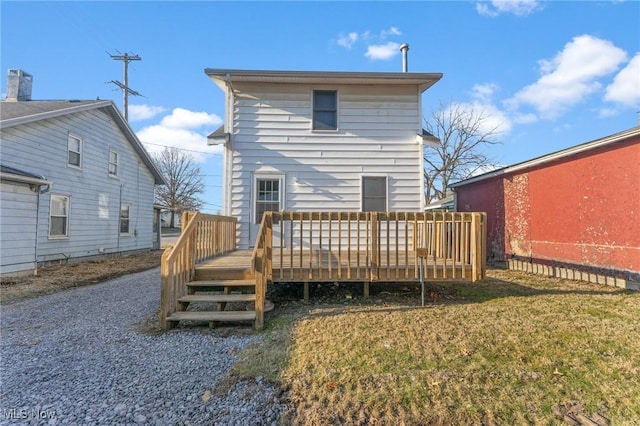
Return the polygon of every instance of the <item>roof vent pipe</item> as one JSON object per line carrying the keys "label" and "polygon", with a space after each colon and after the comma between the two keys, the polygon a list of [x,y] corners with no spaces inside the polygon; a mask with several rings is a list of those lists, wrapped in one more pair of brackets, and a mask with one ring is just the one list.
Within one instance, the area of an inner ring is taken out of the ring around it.
{"label": "roof vent pipe", "polygon": [[409,44],[405,43],[400,46],[400,50],[402,53],[402,72],[406,73],[407,71],[408,73],[408,57],[407,53],[409,49]]}

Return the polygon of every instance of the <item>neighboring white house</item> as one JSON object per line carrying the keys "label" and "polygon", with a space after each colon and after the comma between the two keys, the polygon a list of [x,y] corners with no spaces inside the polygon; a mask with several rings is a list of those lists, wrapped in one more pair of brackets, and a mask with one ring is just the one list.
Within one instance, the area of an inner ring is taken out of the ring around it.
{"label": "neighboring white house", "polygon": [[41,262],[155,248],[159,234],[154,230],[154,185],[165,183],[162,175],[112,101],[31,100],[31,76],[20,70],[10,70],[7,99],[0,103],[1,174],[0,237],[0,275],[32,270]]}
{"label": "neighboring white house", "polygon": [[253,247],[263,211],[421,211],[424,205],[423,184],[423,145],[435,143],[432,136],[422,130],[421,94],[442,77],[440,73],[264,71],[205,69],[206,73],[226,94],[226,110],[224,126],[209,136],[209,144],[222,144],[224,154],[223,187],[223,214],[238,217],[238,248]]}

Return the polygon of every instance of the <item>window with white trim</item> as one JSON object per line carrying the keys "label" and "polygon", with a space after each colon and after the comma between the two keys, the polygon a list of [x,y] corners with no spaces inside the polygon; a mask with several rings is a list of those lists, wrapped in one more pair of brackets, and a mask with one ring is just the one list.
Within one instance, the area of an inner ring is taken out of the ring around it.
{"label": "window with white trim", "polygon": [[70,198],[68,196],[56,195],[51,195],[50,208],[49,238],[67,238],[69,235],[69,202]]}
{"label": "window with white trim", "polygon": [[82,164],[82,147],[83,143],[82,139],[76,136],[69,134],[68,137],[68,166],[79,168],[81,168]]}
{"label": "window with white trim", "polygon": [[387,211],[387,178],[383,176],[362,176],[362,211]]}
{"label": "window with white trim", "polygon": [[109,176],[116,177],[118,176],[119,162],[119,153],[115,151],[111,150],[109,152],[109,157],[108,172]]}
{"label": "window with white trim", "polygon": [[256,181],[255,217],[255,223],[260,224],[263,216],[266,211],[280,211],[281,192],[281,179],[277,178],[257,178]]}
{"label": "window with white trim", "polygon": [[321,90],[315,90],[313,93],[313,117],[312,130],[337,130],[338,126],[337,119],[337,91]]}
{"label": "window with white trim", "polygon": [[120,210],[120,222],[119,220],[120,228],[120,234],[130,234],[130,220],[131,206],[127,204],[122,204]]}

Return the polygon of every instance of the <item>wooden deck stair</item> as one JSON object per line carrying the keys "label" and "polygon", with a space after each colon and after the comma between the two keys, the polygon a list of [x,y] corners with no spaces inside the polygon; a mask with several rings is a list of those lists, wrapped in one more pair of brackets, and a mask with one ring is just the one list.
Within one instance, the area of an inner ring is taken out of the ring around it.
{"label": "wooden deck stair", "polygon": [[[203,265],[196,267],[194,280],[186,283],[187,295],[178,298],[179,310],[170,315],[167,320],[176,323],[181,321],[208,322],[213,326],[217,322],[256,321],[256,310],[247,310],[247,304],[255,302],[255,277],[249,266],[240,261],[237,265]],[[226,310],[232,302],[236,310]]]}

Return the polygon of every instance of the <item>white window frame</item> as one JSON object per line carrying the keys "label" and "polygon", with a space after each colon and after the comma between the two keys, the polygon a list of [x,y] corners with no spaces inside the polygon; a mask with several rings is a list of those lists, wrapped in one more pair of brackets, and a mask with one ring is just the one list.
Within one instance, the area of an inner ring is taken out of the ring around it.
{"label": "white window frame", "polygon": [[[132,208],[131,204],[124,203],[120,205],[118,226],[119,234],[123,236],[127,236],[131,235],[131,228]],[[128,217],[125,219],[128,221],[127,232],[122,232],[122,224],[123,218],[122,214],[123,210],[126,207],[128,213]]]}
{"label": "white window frame", "polygon": [[258,201],[258,182],[264,180],[277,180],[279,185],[278,204],[278,211],[284,211],[285,199],[285,174],[273,174],[255,173],[253,179],[252,203],[251,206],[251,223],[254,224],[259,225],[257,207]]}
{"label": "white window frame", "polygon": [[[71,168],[82,169],[83,159],[83,148],[84,142],[82,138],[69,132],[67,143],[67,166]],[[69,156],[70,156],[70,153],[74,153],[78,155],[79,159],[79,164],[78,165],[71,163]],[[78,145],[79,147],[78,151],[72,150],[70,144],[72,140],[78,141]]]}
{"label": "white window frame", "polygon": [[389,176],[385,174],[362,174],[360,181],[360,203],[361,211],[365,212],[366,211],[374,211],[372,210],[365,210],[365,205],[364,182],[366,178],[385,178],[385,203],[384,212],[389,212]]}
{"label": "white window frame", "polygon": [[[120,159],[120,157],[119,152],[111,149],[109,150],[108,167],[108,174],[110,177],[117,178],[119,177]],[[116,155],[115,156],[115,162],[116,163],[112,162],[112,154]],[[113,165],[115,168],[115,173],[111,173],[111,169]]]}
{"label": "white window frame", "polygon": [[[339,97],[339,92],[337,89],[327,88],[321,89],[313,89],[311,92],[311,128],[312,132],[325,133],[337,133],[340,127],[339,118],[340,114],[339,113],[340,108]],[[335,129],[315,129],[315,92],[334,92],[335,94],[336,110],[335,108],[336,120],[336,125]]]}
{"label": "white window frame", "polygon": [[[71,197],[69,196],[57,194],[52,194],[50,198],[49,220],[48,239],[68,239],[70,235],[70,201]],[[51,220],[55,217],[57,218],[61,217],[65,217],[64,226],[64,230],[67,231],[63,234],[52,234],[52,230],[53,220]],[[66,210],[66,215],[53,215],[53,207],[55,199],[63,199],[65,204]]]}

